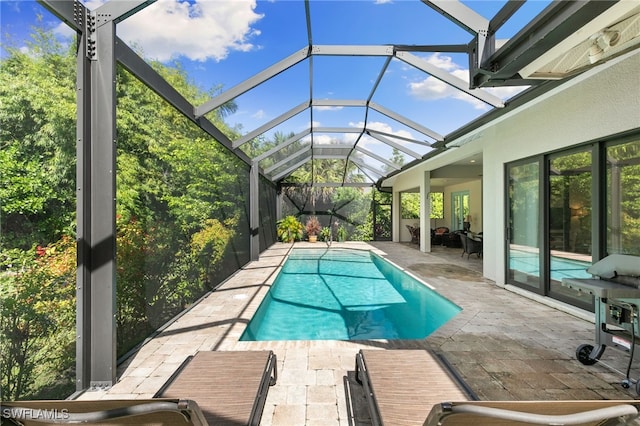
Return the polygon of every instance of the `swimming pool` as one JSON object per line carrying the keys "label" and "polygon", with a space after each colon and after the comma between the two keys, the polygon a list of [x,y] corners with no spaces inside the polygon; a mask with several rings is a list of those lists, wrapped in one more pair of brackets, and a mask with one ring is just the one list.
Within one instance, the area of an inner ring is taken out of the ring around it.
{"label": "swimming pool", "polygon": [[293,249],[273,285],[248,325],[240,340],[245,341],[288,340],[351,340],[374,339],[416,339],[426,337],[462,310],[462,309],[419,281],[370,251],[334,248],[320,249]]}
{"label": "swimming pool", "polygon": [[[550,256],[550,276],[552,280],[560,281],[564,278],[592,278],[591,274],[587,273],[586,269],[592,264],[589,262],[555,256]],[[509,266],[510,269],[519,271],[536,277],[540,276],[539,269],[539,260],[538,253],[534,253],[511,249],[510,253]]]}

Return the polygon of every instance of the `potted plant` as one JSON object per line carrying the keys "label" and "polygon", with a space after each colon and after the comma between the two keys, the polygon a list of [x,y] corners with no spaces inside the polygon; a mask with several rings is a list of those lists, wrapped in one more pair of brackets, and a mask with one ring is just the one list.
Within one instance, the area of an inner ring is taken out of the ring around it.
{"label": "potted plant", "polygon": [[319,234],[319,237],[323,240],[321,241],[330,242],[332,236],[331,235],[331,231],[330,227],[326,227],[322,228]]}
{"label": "potted plant", "polygon": [[289,215],[277,222],[277,234],[281,241],[289,243],[293,242],[297,239],[301,239],[303,235],[303,231],[304,227],[298,220],[295,216]]}
{"label": "potted plant", "polygon": [[309,242],[317,242],[317,235],[321,232],[322,228],[316,216],[310,216],[307,221],[305,225],[305,229],[308,236]]}

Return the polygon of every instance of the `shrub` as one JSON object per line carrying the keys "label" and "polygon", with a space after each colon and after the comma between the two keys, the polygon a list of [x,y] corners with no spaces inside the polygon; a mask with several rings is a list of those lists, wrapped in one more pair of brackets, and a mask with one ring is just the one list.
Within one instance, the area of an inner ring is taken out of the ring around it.
{"label": "shrub", "polygon": [[277,222],[277,234],[282,242],[293,242],[302,238],[303,234],[303,226],[294,215],[289,215]]}
{"label": "shrub", "polygon": [[[0,304],[2,308],[0,319],[0,355],[0,382],[4,400],[31,398],[37,394],[52,398],[66,396],[73,391],[72,369],[74,364],[76,251],[75,241],[67,236],[45,247],[37,246],[25,251],[17,249],[4,251],[1,261],[0,284]],[[47,388],[59,388],[56,394],[52,394]]]}
{"label": "shrub", "polygon": [[319,221],[316,216],[310,216],[307,220],[307,221],[305,225],[305,229],[308,236],[316,236],[321,232],[322,228],[322,227]]}

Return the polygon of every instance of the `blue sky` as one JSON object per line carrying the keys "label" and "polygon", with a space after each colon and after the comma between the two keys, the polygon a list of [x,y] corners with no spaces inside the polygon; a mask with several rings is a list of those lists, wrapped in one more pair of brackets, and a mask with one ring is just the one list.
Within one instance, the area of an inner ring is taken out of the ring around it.
{"label": "blue sky", "polygon": [[[118,25],[118,35],[131,45],[140,46],[146,57],[167,62],[180,61],[192,80],[205,90],[221,85],[226,90],[307,46],[308,42],[304,2],[300,0],[253,1],[231,0],[160,0]],[[446,44],[467,43],[473,38],[470,34],[418,0],[351,0],[312,0],[310,4],[312,45]],[[338,57],[314,56],[311,69],[309,59],[300,63],[236,99],[238,112],[226,120],[232,125],[241,125],[245,132],[249,132],[309,99],[311,89],[314,98],[362,100],[368,97],[385,61],[385,57],[342,56]],[[440,134],[445,135],[489,110],[489,106],[394,58],[390,64],[372,100]],[[298,132],[308,127],[312,119],[315,126],[358,127],[366,120],[369,125],[387,132],[424,140],[428,138],[375,111],[366,116],[363,108],[344,107],[340,108],[316,108],[296,116],[274,130]],[[11,40],[21,46],[38,14],[43,16],[42,25],[55,29],[62,36],[71,34],[69,30],[35,1],[0,1],[2,41]],[[467,79],[468,61],[466,55],[443,53],[415,54],[423,59],[460,78]],[[509,39],[548,4],[548,0],[529,0],[498,34],[498,39]],[[489,20],[507,1],[477,0],[462,3]],[[493,92],[506,100],[517,91],[503,88]],[[92,10],[99,6],[100,1],[84,2]],[[370,146],[381,145],[374,141],[366,141]],[[356,136],[344,135],[346,141]],[[327,139],[339,136],[326,134]]]}

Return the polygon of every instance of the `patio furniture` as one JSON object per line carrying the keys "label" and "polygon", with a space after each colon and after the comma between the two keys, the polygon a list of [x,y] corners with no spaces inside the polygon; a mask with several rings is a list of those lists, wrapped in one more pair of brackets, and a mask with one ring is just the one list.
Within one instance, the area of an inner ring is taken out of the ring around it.
{"label": "patio furniture", "polygon": [[445,227],[439,227],[434,230],[433,229],[432,238],[432,245],[443,245],[444,243],[444,236],[449,234],[449,228]]}
{"label": "patio furniture", "polygon": [[464,235],[464,231],[460,230],[457,230],[444,235],[443,236],[443,243],[446,247],[451,248],[460,248],[462,247],[459,235]]}
{"label": "patio furniture", "polygon": [[421,425],[434,405],[442,401],[459,400],[475,398],[470,391],[466,390],[463,384],[437,356],[426,350],[361,350],[356,356],[356,378],[363,386],[373,425],[389,424],[394,425]]}
{"label": "patio furniture", "polygon": [[584,294],[593,295],[595,304],[595,344],[581,344],[576,349],[576,357],[583,365],[592,365],[598,362],[607,347],[620,349],[622,353],[629,356],[625,377],[621,384],[625,388],[629,388],[634,382],[636,393],[640,396],[640,379],[634,380],[630,379],[631,366],[633,362],[636,346],[640,345],[640,321],[637,314],[640,309],[640,257],[632,255],[612,254],[591,265],[587,270],[594,278],[562,278],[562,285]]}
{"label": "patio furniture", "polygon": [[[578,424],[582,425],[629,424],[632,419],[638,419],[639,400],[540,401],[469,401],[477,398],[452,369],[435,355],[425,350],[361,350],[356,356],[356,378],[362,383],[371,418],[371,425],[392,425],[396,426],[417,425],[434,426],[438,425],[463,426],[497,426],[535,424]],[[610,419],[618,419],[614,422],[603,422]]]}
{"label": "patio furniture", "polygon": [[407,228],[411,236],[411,242],[414,243],[419,243],[420,241],[420,227],[416,227],[408,225],[406,225]]}
{"label": "patio furniture", "polygon": [[567,400],[563,401],[482,401],[446,402],[434,406],[423,426],[499,426],[532,424],[555,425],[608,425],[637,424],[639,401],[627,400]]}
{"label": "patio furniture", "polygon": [[467,253],[468,260],[471,254],[475,254],[479,257],[482,255],[483,243],[482,239],[477,237],[472,237],[467,234],[460,233],[460,240],[462,244],[463,251],[462,256]]}
{"label": "patio furniture", "polygon": [[155,397],[172,398],[180,397],[195,400],[201,408],[209,425],[259,425],[269,387],[277,381],[276,356],[272,351],[202,351],[186,359],[182,365],[156,394]]}
{"label": "patio furniture", "polygon": [[2,402],[0,410],[1,424],[28,426],[33,425],[73,424],[80,423],[87,425],[140,425],[169,426],[181,425],[204,426],[208,424],[200,408],[194,401],[178,399],[154,399],[134,400],[125,400],[76,401],[72,400]]}

